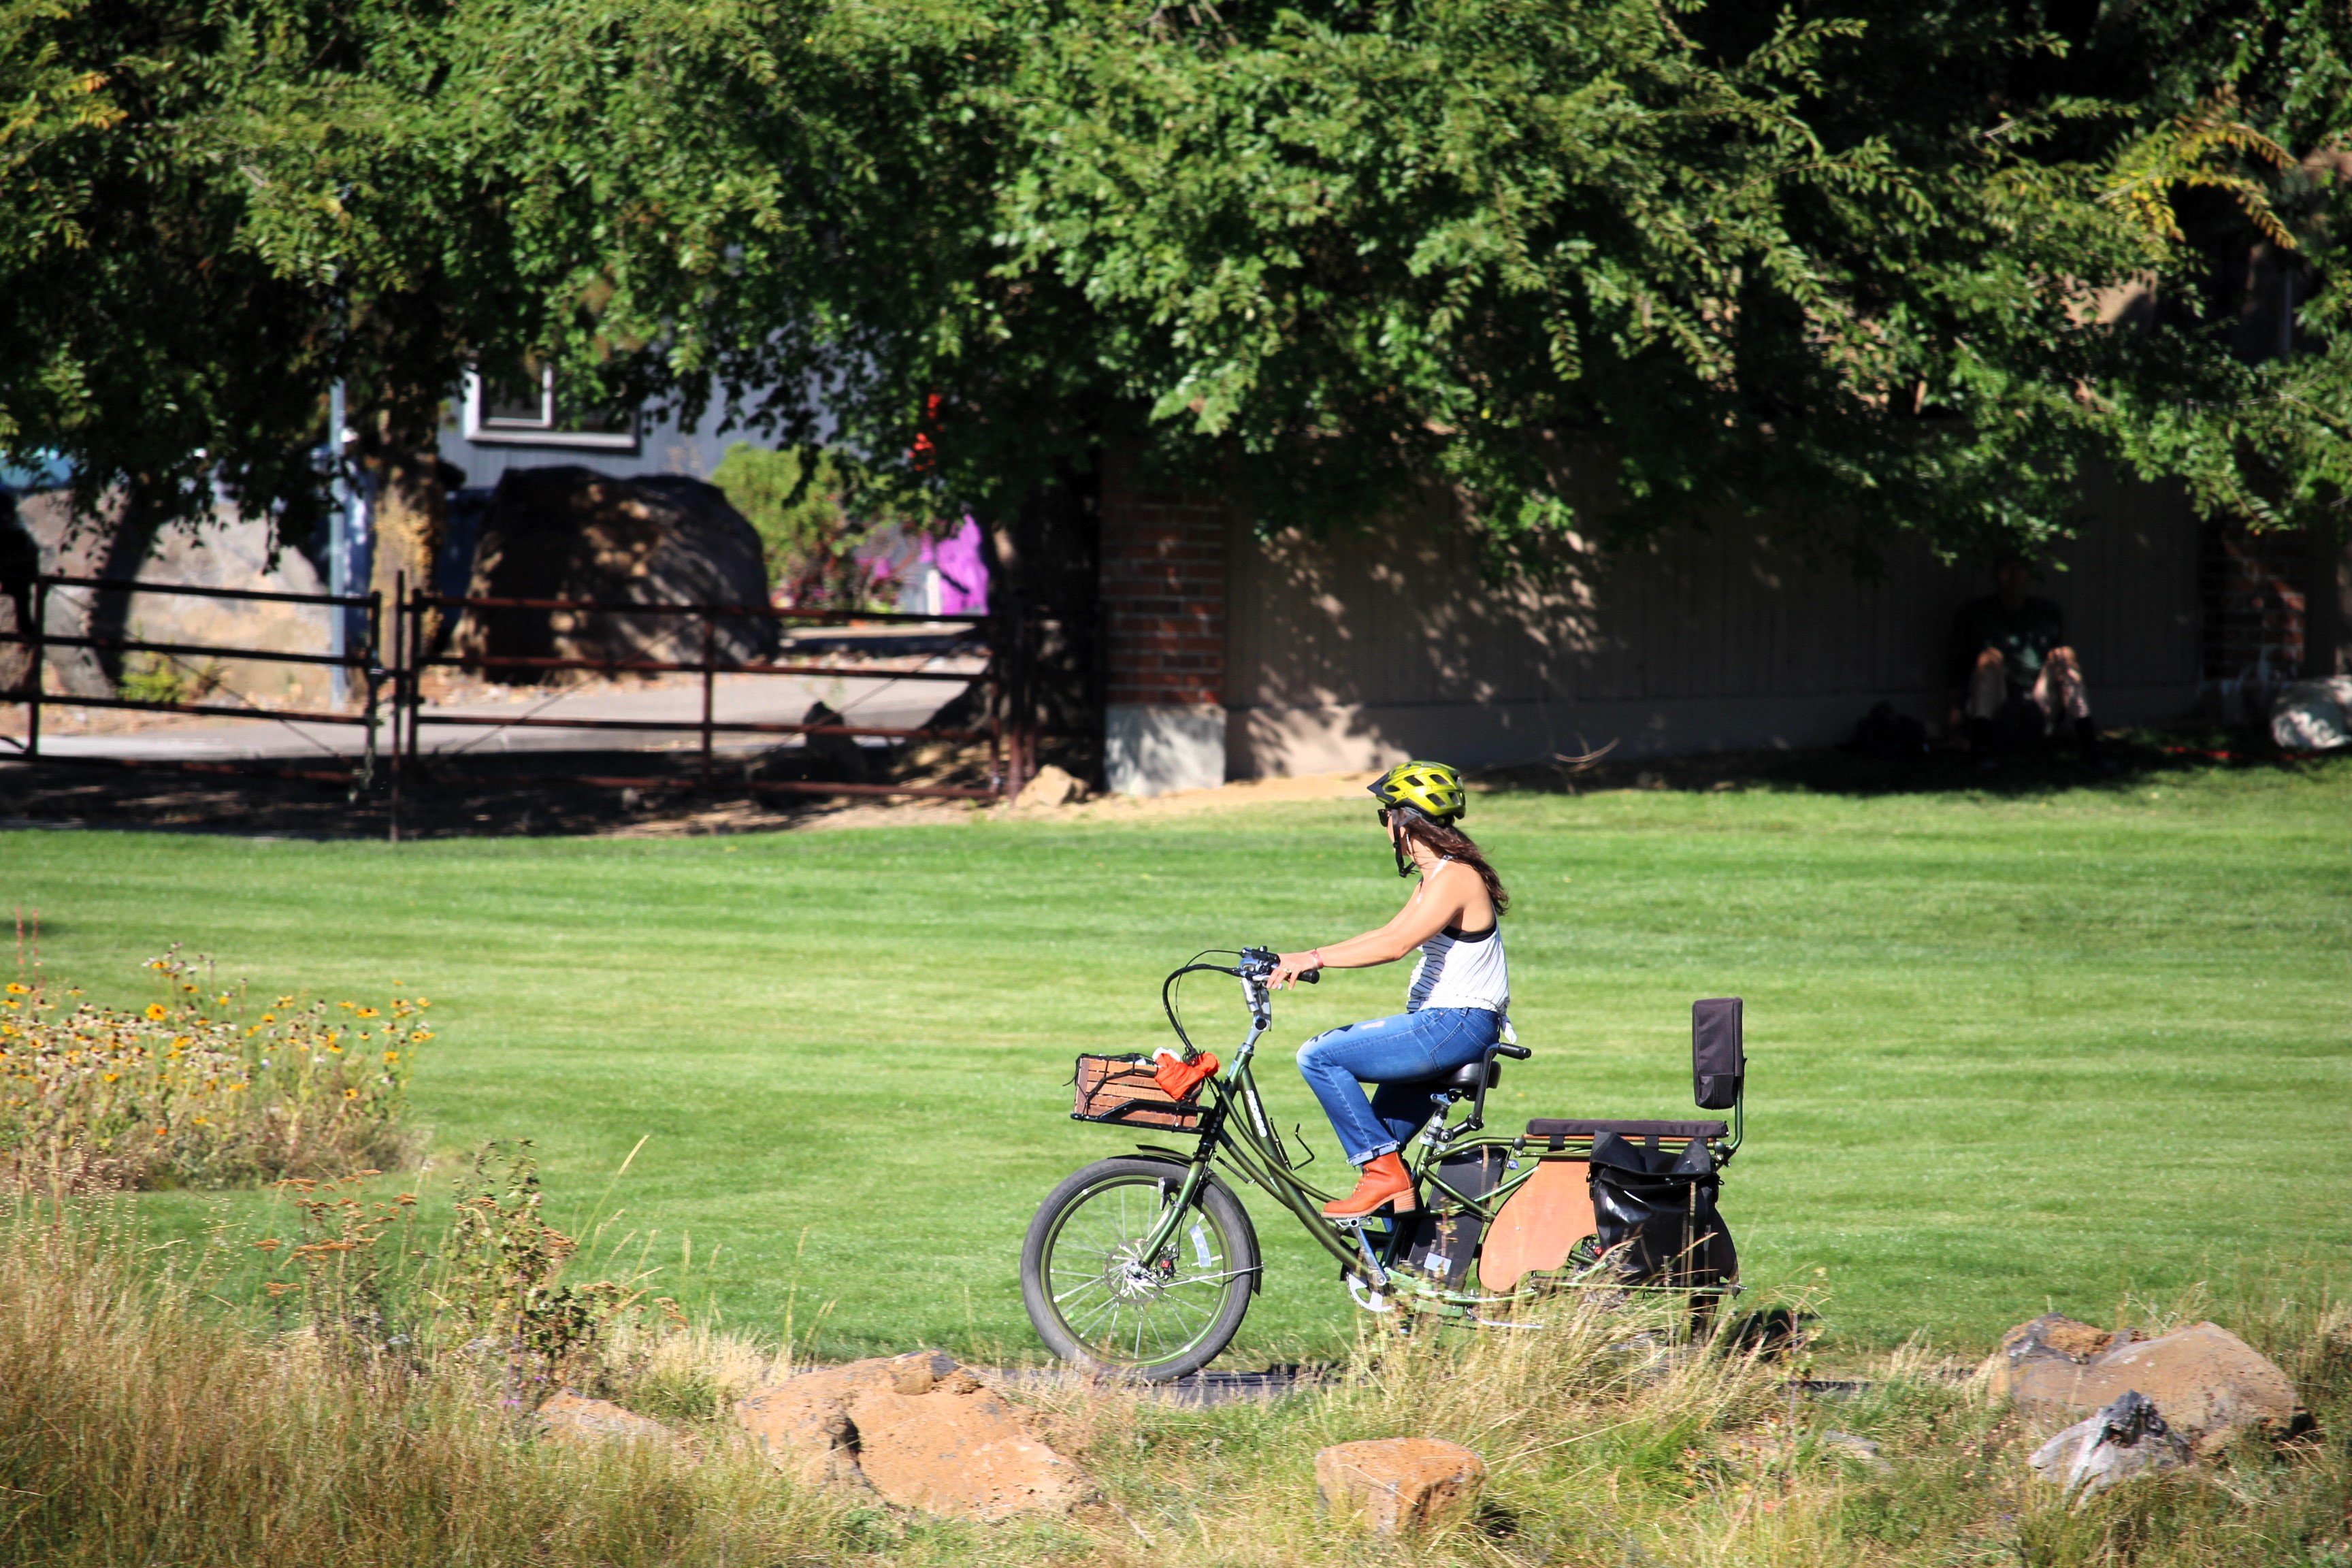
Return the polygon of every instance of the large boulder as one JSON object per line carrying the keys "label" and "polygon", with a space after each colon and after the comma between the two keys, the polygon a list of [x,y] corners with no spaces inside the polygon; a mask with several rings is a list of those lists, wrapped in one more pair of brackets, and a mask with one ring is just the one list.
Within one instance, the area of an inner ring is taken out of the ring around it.
{"label": "large boulder", "polygon": [[2029,1417],[2079,1421],[2134,1392],[2159,1409],[2167,1427],[2199,1455],[2210,1455],[2250,1428],[2284,1436],[2304,1415],[2292,1384],[2277,1366],[2228,1331],[2208,1321],[2154,1339],[2134,1341],[2127,1332],[2113,1335],[2053,1315],[2013,1329],[1987,1367],[1993,1393],[2011,1397]]}
{"label": "large boulder", "polygon": [[918,1352],[809,1373],[746,1396],[737,1406],[737,1417],[779,1467],[808,1482],[871,1491],[894,1504],[940,1515],[993,1521],[1020,1514],[1067,1512],[1093,1490],[1085,1471],[1032,1435],[1025,1412],[978,1375],[941,1352]]}
{"label": "large boulder", "polygon": [[[135,584],[130,591],[59,587],[49,591],[45,630],[51,637],[97,637],[281,652],[326,653],[331,646],[331,611],[324,606],[220,599],[157,591],[168,584],[310,595],[326,592],[313,565],[297,550],[279,547],[270,518],[244,516],[224,503],[204,524],[166,526],[142,552],[138,538],[121,538],[119,517],[77,518],[67,491],[54,489],[16,498],[16,516],[39,550],[43,571],[59,575],[107,577]],[[48,652],[49,690],[69,696],[105,697],[116,693],[113,671],[153,676],[156,689],[177,685],[181,696],[235,706],[238,698],[260,706],[320,707],[331,700],[331,674],[327,667],[199,655],[101,655],[91,650],[52,647]]]}
{"label": "large boulder", "polygon": [[[499,481],[483,518],[468,597],[767,606],[768,587],[760,536],[716,487],[680,475],[614,478],[575,465],[509,470]],[[463,657],[693,661],[701,658],[705,627],[701,616],[497,608],[466,611],[450,632],[450,650]],[[763,616],[715,616],[712,651],[722,666],[770,658],[779,644],[776,624]],[[568,679],[564,673],[507,666],[484,672],[510,684]]]}
{"label": "large boulder", "polygon": [[1454,1521],[1471,1511],[1482,1489],[1487,1470],[1478,1454],[1464,1447],[1434,1438],[1399,1438],[1341,1443],[1318,1452],[1315,1468],[1318,1493],[1328,1510],[1337,1517],[1356,1517],[1381,1534],[1397,1534]]}

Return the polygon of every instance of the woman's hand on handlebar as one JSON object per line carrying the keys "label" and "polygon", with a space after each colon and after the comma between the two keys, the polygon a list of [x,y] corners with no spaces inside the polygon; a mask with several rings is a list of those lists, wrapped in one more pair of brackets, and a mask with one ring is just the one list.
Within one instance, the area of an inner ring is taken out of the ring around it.
{"label": "woman's hand on handlebar", "polygon": [[1319,950],[1302,953],[1279,953],[1268,983],[1271,989],[1286,988],[1299,983],[1313,984],[1318,982],[1321,964]]}

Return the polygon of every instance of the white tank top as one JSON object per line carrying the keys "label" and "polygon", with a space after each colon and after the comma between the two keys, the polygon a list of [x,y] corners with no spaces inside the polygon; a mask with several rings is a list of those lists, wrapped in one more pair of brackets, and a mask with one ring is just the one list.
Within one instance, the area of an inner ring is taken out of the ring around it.
{"label": "white tank top", "polygon": [[1450,928],[1423,942],[1408,986],[1407,1013],[1428,1008],[1481,1008],[1507,1016],[1508,1008],[1507,969],[1498,920],[1483,931],[1465,935],[1459,928]]}

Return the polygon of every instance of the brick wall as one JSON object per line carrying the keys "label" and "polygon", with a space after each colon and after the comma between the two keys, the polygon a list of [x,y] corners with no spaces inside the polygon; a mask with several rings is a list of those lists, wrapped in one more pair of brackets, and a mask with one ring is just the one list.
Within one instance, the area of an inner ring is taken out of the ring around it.
{"label": "brick wall", "polygon": [[2253,535],[2234,525],[2209,525],[2205,532],[2202,570],[2205,605],[2204,663],[2208,679],[2236,679],[2253,670],[2267,669],[2274,679],[2291,679],[2304,671],[2307,606],[2304,583],[2313,552],[2305,533],[2283,531]]}
{"label": "brick wall", "polygon": [[1106,635],[1104,659],[1107,700],[1112,705],[1171,706],[1218,705],[1224,700],[1228,511],[1212,496],[1142,489],[1115,471],[1106,479],[1101,504],[1101,596]]}

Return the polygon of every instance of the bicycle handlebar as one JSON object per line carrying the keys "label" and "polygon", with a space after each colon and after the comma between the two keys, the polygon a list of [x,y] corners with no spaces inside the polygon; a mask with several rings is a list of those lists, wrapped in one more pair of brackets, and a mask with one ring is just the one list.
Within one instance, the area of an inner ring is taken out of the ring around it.
{"label": "bicycle handlebar", "polygon": [[1498,1044],[1494,1047],[1496,1054],[1516,1059],[1528,1059],[1532,1054],[1530,1048],[1512,1044]]}
{"label": "bicycle handlebar", "polygon": [[[1240,952],[1241,964],[1235,969],[1228,972],[1244,979],[1262,979],[1271,974],[1278,956],[1270,949],[1248,948]],[[1319,984],[1319,969],[1299,973],[1296,979],[1306,984]]]}

